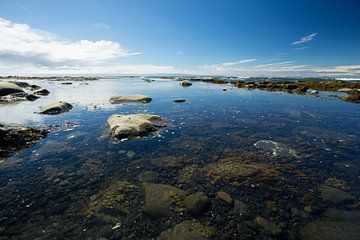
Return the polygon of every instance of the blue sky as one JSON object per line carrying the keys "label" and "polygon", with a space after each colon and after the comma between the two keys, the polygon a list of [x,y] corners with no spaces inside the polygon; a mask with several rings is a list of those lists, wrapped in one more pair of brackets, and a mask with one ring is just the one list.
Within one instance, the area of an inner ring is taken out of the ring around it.
{"label": "blue sky", "polygon": [[0,74],[49,74],[79,74],[83,73],[104,74],[188,73],[251,76],[323,76],[360,77],[360,3],[356,1],[303,1],[282,0],[214,1],[136,0],[123,1],[67,0],[57,1],[31,0],[0,0]]}

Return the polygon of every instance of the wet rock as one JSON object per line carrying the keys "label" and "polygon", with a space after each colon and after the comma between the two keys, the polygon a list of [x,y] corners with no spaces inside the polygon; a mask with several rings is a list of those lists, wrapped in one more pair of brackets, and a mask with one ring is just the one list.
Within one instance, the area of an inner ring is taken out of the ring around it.
{"label": "wet rock", "polygon": [[110,98],[110,103],[115,104],[131,102],[135,102],[148,103],[152,101],[152,98],[149,97],[145,95],[137,94],[132,94],[134,95],[120,96],[114,96]]}
{"label": "wet rock", "polygon": [[59,101],[54,103],[41,107],[41,111],[38,113],[42,114],[51,115],[59,114],[70,111],[73,107],[72,105],[66,102],[62,101]]}
{"label": "wet rock", "polygon": [[287,157],[300,158],[296,151],[292,149],[288,146],[285,144],[269,140],[262,140],[258,141],[253,145],[257,148],[265,152],[266,152],[275,157]]}
{"label": "wet rock", "polygon": [[14,83],[1,81],[0,84],[0,96],[3,96],[15,93],[25,92],[22,89],[22,88],[15,84]]}
{"label": "wet rock", "polygon": [[320,194],[322,199],[325,201],[335,204],[339,204],[355,200],[355,197],[348,193],[339,189],[332,187],[324,185],[323,185],[319,187]]}
{"label": "wet rock", "polygon": [[184,80],[180,82],[180,85],[184,87],[187,87],[192,85],[192,83],[191,82],[187,80]]}
{"label": "wet rock", "polygon": [[0,123],[0,156],[4,156],[12,152],[31,146],[35,142],[47,136],[47,131],[20,125],[6,125]]}
{"label": "wet rock", "polygon": [[193,215],[198,216],[202,214],[206,209],[209,203],[209,200],[205,193],[201,192],[197,192],[195,193],[190,195],[185,198],[184,203],[185,206],[188,211]]}
{"label": "wet rock", "polygon": [[342,222],[330,221],[317,220],[310,222],[300,229],[300,235],[303,240],[324,240],[322,239],[331,240],[358,240],[360,237],[360,226],[359,222]]}
{"label": "wet rock", "polygon": [[230,195],[223,191],[219,191],[218,193],[217,191],[217,197],[221,200],[229,204],[232,204],[232,199]]}
{"label": "wet rock", "polygon": [[180,212],[184,210],[183,203],[185,196],[185,192],[175,187],[169,185],[148,183],[144,183],[145,195],[145,201],[144,212],[153,217],[164,217],[171,216],[175,212]]}
{"label": "wet rock", "polygon": [[177,103],[182,103],[186,101],[186,99],[175,99],[174,102]]}
{"label": "wet rock", "polygon": [[37,96],[32,94],[30,94],[26,96],[26,99],[29,101],[34,101],[39,98],[41,98]]}
{"label": "wet rock", "polygon": [[183,222],[178,224],[174,227],[165,231],[162,233],[160,235],[157,239],[160,240],[204,240],[209,239],[215,235],[215,231],[214,227],[206,226],[198,222],[192,221],[185,221]]}
{"label": "wet rock", "polygon": [[147,171],[140,173],[138,177],[140,181],[145,182],[147,182],[152,183],[157,182],[158,176],[159,178],[159,173],[154,171]]}
{"label": "wet rock", "polygon": [[351,88],[340,88],[342,89],[338,89],[337,92],[341,92],[346,93],[352,90]]}
{"label": "wet rock", "polygon": [[329,210],[324,213],[326,214],[324,214],[327,220],[345,222],[360,222],[360,210],[343,211],[336,209],[329,209]]}
{"label": "wet rock", "polygon": [[269,221],[266,219],[262,217],[258,216],[257,218],[256,216],[255,222],[260,228],[268,234],[273,235],[279,235],[282,231],[281,227],[280,227],[274,223]]}
{"label": "wet rock", "polygon": [[50,92],[46,89],[42,89],[42,90],[35,91],[34,94],[42,96],[46,96],[49,95]]}
{"label": "wet rock", "polygon": [[239,216],[246,216],[250,213],[248,211],[249,209],[249,208],[247,204],[241,201],[237,200],[234,201],[234,206],[232,210],[232,213]]}
{"label": "wet rock", "polygon": [[161,117],[157,115],[143,114],[131,114],[127,115],[115,114],[108,118],[107,122],[110,128],[110,134],[114,137],[121,139],[126,138],[130,138],[147,135],[158,130],[160,128],[166,126],[166,121],[161,118]]}

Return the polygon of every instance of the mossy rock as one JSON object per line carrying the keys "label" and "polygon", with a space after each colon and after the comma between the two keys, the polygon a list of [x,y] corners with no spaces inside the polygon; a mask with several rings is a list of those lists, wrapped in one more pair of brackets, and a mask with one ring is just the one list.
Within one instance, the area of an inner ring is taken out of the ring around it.
{"label": "mossy rock", "polygon": [[193,215],[197,216],[201,215],[205,211],[209,204],[209,200],[206,194],[202,192],[197,192],[195,193],[190,195],[185,198],[184,203],[185,206],[189,213],[190,213]]}

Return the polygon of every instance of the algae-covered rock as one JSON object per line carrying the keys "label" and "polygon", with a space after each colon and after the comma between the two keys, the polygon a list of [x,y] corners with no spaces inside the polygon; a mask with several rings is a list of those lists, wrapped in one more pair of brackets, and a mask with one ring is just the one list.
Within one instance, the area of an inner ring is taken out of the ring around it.
{"label": "algae-covered rock", "polygon": [[66,102],[62,101],[59,101],[54,103],[41,107],[41,111],[38,113],[42,114],[51,115],[59,114],[70,111],[73,108],[72,105]]}
{"label": "algae-covered rock", "polygon": [[85,209],[85,215],[90,218],[90,217],[94,217],[102,221],[110,223],[116,223],[120,220],[125,221],[129,213],[130,209],[130,200],[129,196],[131,192],[136,191],[137,187],[129,182],[125,181],[114,181],[109,184],[106,188],[100,190],[97,194],[92,196]]}
{"label": "algae-covered rock", "polygon": [[197,192],[195,193],[190,195],[185,198],[184,203],[185,206],[188,211],[192,214],[196,216],[201,215],[206,209],[209,203],[209,200],[205,193],[201,192]]}
{"label": "algae-covered rock", "polygon": [[149,97],[145,95],[137,94],[132,94],[134,95],[118,96],[114,96],[110,98],[110,102],[113,104],[116,104],[130,102],[135,102],[148,103],[152,101],[152,98]]}
{"label": "algae-covered rock", "polygon": [[108,118],[107,122],[109,126],[111,135],[119,139],[128,138],[132,138],[134,137],[147,135],[157,130],[162,127],[166,126],[166,121],[161,118],[161,117],[157,115],[143,114],[130,114],[126,115],[118,114],[114,114]]}
{"label": "algae-covered rock", "polygon": [[266,152],[275,157],[286,157],[299,158],[299,156],[297,152],[296,151],[285,144],[269,140],[262,140],[258,141],[253,145],[257,148],[265,152]]}
{"label": "algae-covered rock", "polygon": [[144,212],[153,217],[164,217],[171,216],[175,212],[180,212],[184,210],[183,201],[185,197],[185,192],[175,187],[169,185],[148,183],[144,183],[145,195],[145,201]]}
{"label": "algae-covered rock", "polygon": [[223,191],[218,191],[217,193],[217,197],[221,200],[229,204],[232,204],[233,201],[230,195],[227,193]]}
{"label": "algae-covered rock", "polygon": [[47,131],[29,127],[14,124],[10,125],[0,124],[0,156],[4,156],[12,152],[23,149],[31,145],[35,142],[47,136]]}
{"label": "algae-covered rock", "polygon": [[209,239],[215,235],[215,231],[214,227],[206,226],[198,222],[192,221],[185,221],[183,222],[178,224],[174,227],[163,232],[160,235],[157,239],[160,240],[204,240]]}

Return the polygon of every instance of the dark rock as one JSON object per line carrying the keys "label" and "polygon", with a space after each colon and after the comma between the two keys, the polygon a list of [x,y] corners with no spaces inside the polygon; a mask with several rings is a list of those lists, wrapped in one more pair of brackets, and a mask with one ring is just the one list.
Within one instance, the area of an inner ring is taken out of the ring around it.
{"label": "dark rock", "polygon": [[182,103],[186,101],[186,99],[175,99],[174,102],[177,103]]}
{"label": "dark rock", "polygon": [[39,90],[35,92],[34,93],[34,94],[42,96],[47,96],[50,92],[46,89],[41,89],[43,90]]}
{"label": "dark rock", "polygon": [[339,189],[332,187],[324,185],[321,185],[319,189],[321,197],[324,201],[327,201],[334,204],[339,204],[355,200],[355,198],[350,194]]}
{"label": "dark rock", "polygon": [[234,206],[232,210],[232,213],[239,216],[247,216],[249,214],[248,210],[249,208],[247,204],[241,201],[237,200],[234,201]]}
{"label": "dark rock", "polygon": [[26,96],[26,99],[30,101],[34,101],[38,99],[39,97],[35,95],[31,94],[30,94]]}
{"label": "dark rock", "polygon": [[187,80],[184,80],[180,82],[180,85],[184,87],[187,87],[192,85],[192,83],[191,82]]}
{"label": "dark rock", "polygon": [[209,204],[209,200],[205,193],[201,192],[197,192],[195,193],[190,195],[185,198],[184,203],[185,206],[189,212],[193,215],[198,216],[202,214],[206,209]]}
{"label": "dark rock", "polygon": [[257,218],[256,216],[255,223],[268,234],[273,235],[279,235],[282,231],[282,229],[274,223],[267,220],[267,219],[258,216]]}
{"label": "dark rock", "polygon": [[153,182],[151,183],[157,182],[157,181],[159,174],[158,172],[150,171],[146,171],[141,173],[140,172],[139,177],[138,175],[140,181],[145,182]]}

